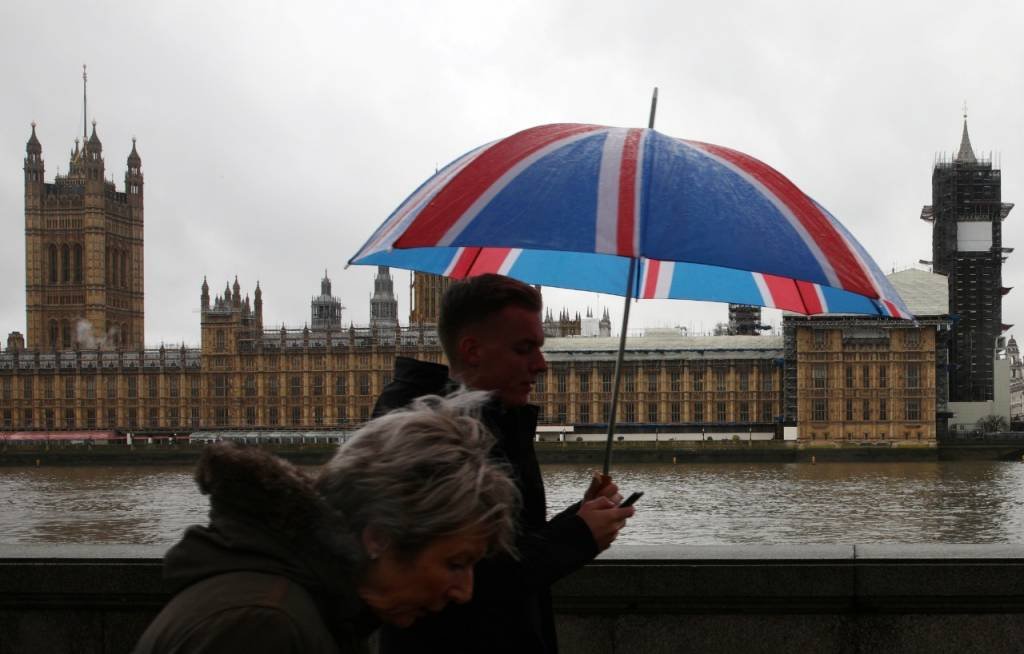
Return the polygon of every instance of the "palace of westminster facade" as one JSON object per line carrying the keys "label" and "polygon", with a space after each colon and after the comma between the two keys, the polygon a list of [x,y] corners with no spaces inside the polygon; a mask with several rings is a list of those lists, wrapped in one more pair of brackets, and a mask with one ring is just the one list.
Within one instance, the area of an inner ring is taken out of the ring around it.
{"label": "palace of westminster facade", "polygon": [[[42,149],[33,127],[24,162],[27,335],[12,331],[0,356],[0,431],[114,430],[142,435],[182,434],[202,430],[330,430],[355,428],[368,418],[377,395],[389,381],[396,355],[444,362],[435,331],[437,307],[449,280],[414,273],[409,325],[400,325],[390,270],[378,268],[368,325],[343,327],[340,303],[326,274],[312,303],[310,321],[303,329],[264,328],[262,291],[257,283],[250,301],[237,279],[212,297],[205,278],[201,288],[201,347],[152,349],[144,347],[143,182],[141,158],[133,144],[121,193],[105,177],[102,147],[93,124],[92,136],[72,151],[69,172],[46,183]],[[782,435],[782,425],[798,425],[799,439],[932,440],[946,400],[944,338],[950,320],[941,311],[913,322],[858,317],[786,318],[784,336],[756,335],[688,336],[670,329],[628,339],[619,418],[623,433]],[[596,431],[606,424],[617,339],[611,338],[609,318],[574,318],[564,312],[545,318],[547,373],[539,379],[533,399],[541,406],[541,424]]]}

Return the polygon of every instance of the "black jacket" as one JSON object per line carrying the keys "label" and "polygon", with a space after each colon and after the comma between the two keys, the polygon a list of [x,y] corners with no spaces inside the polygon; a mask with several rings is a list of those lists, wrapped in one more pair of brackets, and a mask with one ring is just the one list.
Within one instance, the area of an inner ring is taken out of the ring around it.
{"label": "black jacket", "polygon": [[[509,652],[537,654],[557,652],[550,588],[554,582],[581,567],[598,555],[597,546],[586,524],[576,514],[577,504],[548,521],[543,481],[533,446],[536,429],[538,407],[532,406],[503,410],[496,401],[484,408],[483,419],[497,440],[492,456],[511,465],[523,499],[519,523],[521,532],[516,543],[521,558],[499,557],[485,560],[476,566],[473,600],[465,605],[451,605],[438,615],[423,618],[408,629],[383,628],[381,636],[381,654]],[[458,386],[450,380],[446,366],[400,357],[396,359],[393,381],[383,390],[374,409],[375,416],[406,405],[419,396],[430,394],[445,395]]]}
{"label": "black jacket", "polygon": [[304,472],[278,458],[254,448],[239,448],[224,444],[206,449],[195,474],[202,491],[210,495],[210,525],[188,527],[182,540],[165,554],[164,576],[181,589],[148,627],[134,650],[135,654],[241,652],[247,653],[344,653],[365,651],[364,637],[376,626],[357,595],[355,579],[363,564],[362,550],[339,515],[328,510]]}

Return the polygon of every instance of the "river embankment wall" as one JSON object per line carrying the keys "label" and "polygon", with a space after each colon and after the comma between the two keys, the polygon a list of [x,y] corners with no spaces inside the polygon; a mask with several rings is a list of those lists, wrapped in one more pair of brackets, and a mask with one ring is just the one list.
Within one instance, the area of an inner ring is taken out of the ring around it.
{"label": "river embankment wall", "polygon": [[[1024,546],[809,545],[777,547],[718,546],[712,547],[652,546],[614,547],[593,563],[553,587],[559,635],[564,654],[633,654],[681,652],[893,652],[1018,652],[1024,640]],[[0,650],[7,654],[49,652],[126,653],[172,591],[160,576],[162,548],[109,546],[51,547],[0,546]]]}
{"label": "river embankment wall", "polygon": [[[1024,441],[1005,443],[958,443],[946,445],[931,443],[802,443],[779,441],[699,442],[636,442],[616,443],[613,449],[613,460],[618,463],[690,464],[695,463],[783,463],[981,461],[1021,461],[1024,456]],[[95,445],[11,446],[0,448],[0,466],[153,465],[192,465],[203,451],[204,444],[142,444],[133,446],[115,445]],[[604,461],[605,449],[602,443],[542,442],[535,444],[538,458],[544,464],[582,464],[599,465]],[[306,465],[321,465],[332,456],[337,446],[324,444],[306,445],[264,443],[259,445],[295,463]]]}

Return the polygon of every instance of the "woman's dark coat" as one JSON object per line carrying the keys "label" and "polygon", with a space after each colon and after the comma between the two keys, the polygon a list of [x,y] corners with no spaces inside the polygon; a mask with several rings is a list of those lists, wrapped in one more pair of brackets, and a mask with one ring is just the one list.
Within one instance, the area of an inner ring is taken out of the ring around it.
{"label": "woman's dark coat", "polygon": [[255,448],[214,445],[205,451],[195,475],[201,490],[211,498],[210,526],[192,526],[165,557],[164,576],[181,589],[150,625],[135,648],[135,654],[207,653],[220,652],[344,653],[365,651],[363,639],[373,627],[356,593],[355,577],[363,562],[362,550],[340,516],[330,511],[314,489],[311,479],[297,467]]}

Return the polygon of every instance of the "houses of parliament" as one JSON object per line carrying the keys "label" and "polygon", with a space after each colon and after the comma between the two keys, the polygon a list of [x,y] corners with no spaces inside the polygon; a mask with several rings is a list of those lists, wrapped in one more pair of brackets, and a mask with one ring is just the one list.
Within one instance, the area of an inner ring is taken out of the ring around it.
{"label": "houses of parliament", "polygon": [[[27,334],[12,331],[0,356],[0,432],[109,430],[145,435],[185,434],[200,431],[348,430],[366,421],[398,355],[443,362],[436,332],[437,310],[448,279],[413,273],[409,322],[400,325],[393,277],[386,267],[377,268],[368,322],[342,319],[343,306],[325,272],[303,328],[266,328],[263,322],[264,298],[258,283],[246,294],[237,278],[212,291],[206,279],[196,280],[201,308],[201,343],[199,348],[146,348],[144,325],[144,179],[141,156],[134,143],[125,163],[123,190],[108,180],[102,145],[94,122],[90,134],[72,147],[67,173],[46,181],[43,149],[33,124],[24,159]],[[629,341],[622,377],[621,433],[710,434],[781,437],[784,425],[794,425],[801,440],[934,440],[948,394],[945,370],[949,314],[944,277],[919,270],[892,275],[893,284],[910,284],[915,292],[904,295],[919,318],[914,322],[851,316],[787,317],[783,336],[759,335],[739,324],[719,336],[689,336],[680,329],[651,330]],[[603,316],[545,312],[547,373],[539,378],[533,399],[541,408],[541,423],[548,429],[584,433],[607,422],[617,344],[606,308]],[[737,310],[729,314],[759,323],[760,316]]]}

